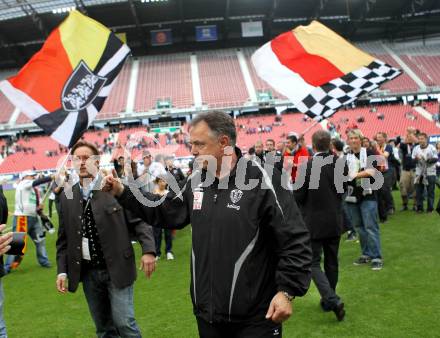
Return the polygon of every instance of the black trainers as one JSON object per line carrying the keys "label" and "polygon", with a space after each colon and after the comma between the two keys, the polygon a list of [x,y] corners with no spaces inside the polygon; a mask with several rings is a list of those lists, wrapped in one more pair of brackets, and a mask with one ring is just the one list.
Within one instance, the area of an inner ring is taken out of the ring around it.
{"label": "black trainers", "polygon": [[322,300],[324,299],[321,299],[320,302],[320,306],[322,310],[322,311],[327,312],[333,311],[331,310],[333,309]]}
{"label": "black trainers", "polygon": [[352,263],[355,265],[363,265],[367,264],[371,262],[371,258],[367,256],[360,256],[357,260]]}
{"label": "black trainers", "polygon": [[344,307],[344,303],[339,303],[333,310],[333,311],[335,314],[338,321],[342,321],[344,318],[346,313]]}
{"label": "black trainers", "polygon": [[371,268],[373,271],[377,271],[382,270],[383,266],[383,262],[379,260],[373,260],[371,264]]}
{"label": "black trainers", "polygon": [[408,206],[407,205],[403,205],[401,209],[399,210],[403,212],[404,211],[408,211]]}

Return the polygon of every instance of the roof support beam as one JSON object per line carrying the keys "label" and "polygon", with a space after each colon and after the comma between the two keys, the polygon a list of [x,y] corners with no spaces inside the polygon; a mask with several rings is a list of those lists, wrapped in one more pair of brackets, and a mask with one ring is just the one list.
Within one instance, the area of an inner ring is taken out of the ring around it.
{"label": "roof support beam", "polygon": [[223,40],[227,41],[229,34],[229,26],[230,8],[230,0],[225,0],[225,8],[224,25],[223,36]]}
{"label": "roof support beam", "polygon": [[279,0],[272,0],[272,5],[268,16],[267,29],[267,35],[268,39],[271,39],[272,37],[273,25],[277,8],[278,8]]}
{"label": "roof support beam", "polygon": [[325,8],[325,7],[328,2],[328,0],[318,0],[317,3],[317,7],[315,9],[314,13],[313,18],[318,19],[320,16],[322,12]]}
{"label": "roof support beam", "polygon": [[136,28],[137,28],[138,36],[146,52],[148,50],[147,39],[147,35],[143,28],[142,27],[136,8],[135,4],[133,0],[128,0],[128,1],[133,18],[134,19]]}
{"label": "roof support beam", "polygon": [[26,14],[28,16],[31,18],[34,24],[41,33],[43,34],[44,38],[48,38],[49,32],[42,19],[40,16],[33,7],[27,0],[16,0],[17,3]]}
{"label": "roof support beam", "polygon": [[20,50],[18,46],[13,46],[7,38],[0,33],[0,46],[1,46],[6,49],[8,55],[12,62],[14,62],[19,66],[20,66],[24,64],[26,59],[22,52]]}
{"label": "roof support beam", "polygon": [[88,15],[88,12],[86,7],[83,1],[84,0],[74,0],[76,7],[77,8],[78,8],[80,12],[86,15]]}
{"label": "roof support beam", "polygon": [[181,32],[182,39],[183,45],[186,41],[185,26],[184,12],[184,8],[183,1],[185,0],[179,0],[178,3],[179,9],[179,13]]}

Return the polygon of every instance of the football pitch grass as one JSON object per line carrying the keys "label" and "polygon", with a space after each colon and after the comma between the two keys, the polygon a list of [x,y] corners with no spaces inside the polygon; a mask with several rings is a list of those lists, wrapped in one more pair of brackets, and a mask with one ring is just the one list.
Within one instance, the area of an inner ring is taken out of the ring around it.
{"label": "football pitch grass", "polygon": [[[344,322],[337,322],[333,313],[323,313],[319,306],[319,295],[313,284],[305,297],[294,299],[294,314],[283,326],[283,337],[378,337],[382,338],[421,337],[440,337],[440,217],[437,213],[416,215],[413,211],[398,212],[386,223],[381,225],[382,247],[384,258],[384,270],[372,271],[368,266],[355,266],[351,263],[360,255],[359,243],[342,241],[340,251],[340,270],[338,292],[345,303],[347,314]],[[5,296],[4,309],[9,338],[46,337],[95,337],[94,328],[81,287],[75,294],[59,295],[55,288],[56,273],[55,248],[56,234],[48,235],[46,244],[52,268],[41,268],[36,261],[34,244],[30,242],[27,253],[19,269],[3,278]],[[160,260],[152,279],[148,280],[139,273],[135,286],[135,317],[144,337],[161,338],[190,338],[198,336],[189,293],[190,271],[189,267],[191,239],[190,226],[177,232],[173,245],[173,249],[176,259],[172,261]],[[10,191],[6,193],[11,213],[13,211],[14,193]],[[396,209],[400,209],[400,195],[395,191]],[[136,243],[135,250],[139,260],[140,247]],[[53,219],[56,227],[58,223],[56,213]],[[7,222],[12,224],[12,215]],[[440,192],[436,190],[437,200]]]}

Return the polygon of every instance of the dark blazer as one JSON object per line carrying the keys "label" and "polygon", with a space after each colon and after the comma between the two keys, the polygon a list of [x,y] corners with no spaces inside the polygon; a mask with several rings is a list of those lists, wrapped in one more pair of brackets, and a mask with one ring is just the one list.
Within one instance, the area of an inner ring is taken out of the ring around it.
{"label": "dark blazer", "polygon": [[[335,172],[335,168],[337,157],[329,153],[323,153],[308,159],[305,181],[301,188],[300,188],[293,193],[303,215],[305,222],[310,232],[311,239],[321,239],[341,236],[343,230],[342,197],[343,193],[338,193],[334,182]],[[317,189],[309,189],[310,180],[313,161],[320,160],[332,156],[331,163],[323,166],[320,172],[319,185]],[[344,172],[346,176],[348,168],[347,167],[345,165]],[[346,190],[346,184],[344,184],[342,189]]]}
{"label": "dark blazer", "polygon": [[[5,224],[7,223],[8,215],[8,209],[7,200],[3,192],[3,188],[0,184],[0,224]],[[3,256],[0,256],[0,278],[4,276],[5,274],[3,260]]]}
{"label": "dark blazer", "polygon": [[[126,212],[110,194],[99,191],[93,191],[91,202],[92,209],[110,279],[117,288],[121,288],[131,285],[136,279],[135,255],[131,241],[133,234],[141,245],[143,254],[155,252],[155,243],[152,228],[141,220]],[[73,199],[68,199],[63,191],[60,195],[60,208],[58,237],[56,245],[57,249],[57,263],[58,273],[66,273],[69,281],[68,288],[70,292],[75,292],[81,279],[82,245],[82,227],[81,220],[83,213],[83,200],[78,183],[72,187],[73,193]]]}

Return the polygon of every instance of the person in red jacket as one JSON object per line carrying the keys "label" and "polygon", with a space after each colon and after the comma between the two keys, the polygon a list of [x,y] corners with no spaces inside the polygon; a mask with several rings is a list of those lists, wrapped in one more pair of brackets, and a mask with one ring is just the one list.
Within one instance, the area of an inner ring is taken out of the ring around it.
{"label": "person in red jacket", "polygon": [[284,155],[287,166],[292,166],[291,176],[293,184],[296,180],[297,170],[298,166],[302,163],[307,161],[310,155],[306,147],[299,144],[296,135],[288,135],[286,142],[286,149]]}

